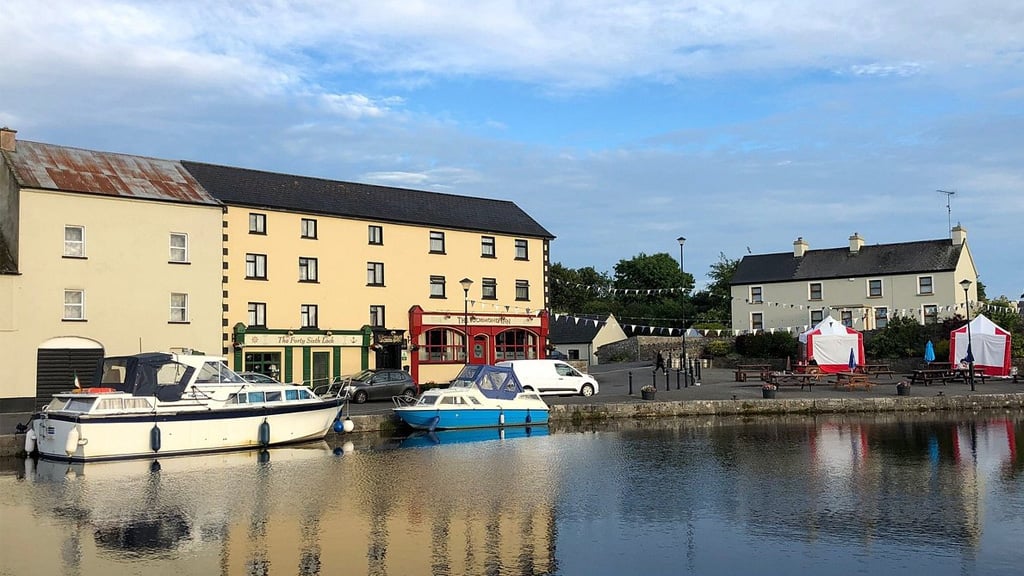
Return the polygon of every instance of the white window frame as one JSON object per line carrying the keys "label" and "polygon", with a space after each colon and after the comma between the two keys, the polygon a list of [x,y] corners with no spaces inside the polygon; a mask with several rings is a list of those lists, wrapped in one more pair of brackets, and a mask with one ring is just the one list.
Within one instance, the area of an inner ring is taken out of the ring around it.
{"label": "white window frame", "polygon": [[[759,304],[763,303],[763,286],[749,286],[749,300],[751,304]],[[754,294],[756,289],[756,295]]]}
{"label": "white window frame", "polygon": [[755,311],[750,313],[750,324],[751,330],[764,330],[764,315],[763,311]]}
{"label": "white window frame", "polygon": [[169,323],[188,323],[188,293],[172,293],[170,295],[170,308]]}
{"label": "white window frame", "polygon": [[[882,306],[878,307],[873,307],[873,314],[874,328],[876,329],[885,328],[888,324],[889,319],[888,312],[888,307]],[[882,325],[879,327],[879,319],[883,320],[882,321]]]}
{"label": "white window frame", "polygon": [[840,320],[841,324],[847,327],[852,328],[854,323],[854,318],[852,310],[840,310]]}
{"label": "white window frame", "polygon": [[[815,326],[824,320],[824,309],[818,309],[816,310],[810,310],[809,315],[810,326],[813,327]],[[817,314],[818,318],[814,319]]]}
{"label": "white window frame", "polygon": [[[63,256],[71,258],[86,258],[86,235],[85,226],[79,225],[65,225],[64,230],[64,243]],[[80,231],[80,239],[76,240],[69,240],[68,233],[73,230]]]}
{"label": "white window frame", "polygon": [[[921,304],[921,321],[922,325],[938,324],[940,322],[939,315],[940,311],[940,307],[938,304],[931,303],[927,304]],[[935,312],[933,322],[929,322],[929,317],[926,311],[930,308],[934,308]]]}
{"label": "white window frame", "polygon": [[[917,277],[917,295],[934,295],[934,277],[931,275],[923,275]],[[922,281],[927,279],[929,287],[929,291],[926,292],[922,290]]]}
{"label": "white window frame", "polygon": [[[85,291],[81,289],[64,289],[64,304],[62,320],[86,320],[86,304]],[[77,302],[73,301],[76,295],[77,295]]]}
{"label": "white window frame", "polygon": [[303,257],[299,257],[299,282],[318,282],[318,258]]}
{"label": "white window frame", "polygon": [[[169,239],[169,262],[176,263],[189,263],[189,250],[188,235],[184,233],[171,232]],[[175,239],[180,239],[184,245],[175,245]]]}
{"label": "white window frame", "polygon": [[[824,297],[824,286],[822,282],[808,282],[808,300],[813,301],[823,301]],[[818,287],[819,296],[816,299],[813,295],[814,289],[814,285]]]}
{"label": "white window frame", "polygon": [[[866,296],[869,298],[880,298],[884,297],[884,281],[880,278],[870,278],[866,280]],[[872,294],[872,283],[877,281],[878,285],[878,294]]]}

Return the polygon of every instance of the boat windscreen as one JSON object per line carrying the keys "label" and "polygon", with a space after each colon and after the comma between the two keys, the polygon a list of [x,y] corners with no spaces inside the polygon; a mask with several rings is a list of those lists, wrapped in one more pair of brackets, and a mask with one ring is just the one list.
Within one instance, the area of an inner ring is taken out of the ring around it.
{"label": "boat windscreen", "polygon": [[215,383],[244,384],[245,380],[240,376],[228,368],[223,362],[215,361],[209,361],[204,363],[200,370],[196,380],[197,383]]}

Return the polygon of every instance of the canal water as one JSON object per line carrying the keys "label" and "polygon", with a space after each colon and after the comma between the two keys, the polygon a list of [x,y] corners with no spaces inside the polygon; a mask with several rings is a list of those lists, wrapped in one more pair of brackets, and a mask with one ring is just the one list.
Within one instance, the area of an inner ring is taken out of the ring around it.
{"label": "canal water", "polygon": [[455,575],[792,574],[839,575],[860,574],[995,575],[1024,573],[1024,415],[1013,413],[977,416],[935,415],[876,415],[859,417],[626,421],[582,429],[545,428],[451,432],[394,439],[366,435],[300,447],[196,457],[78,465],[10,459],[0,465],[0,574],[14,576],[48,574],[94,576],[119,575]]}

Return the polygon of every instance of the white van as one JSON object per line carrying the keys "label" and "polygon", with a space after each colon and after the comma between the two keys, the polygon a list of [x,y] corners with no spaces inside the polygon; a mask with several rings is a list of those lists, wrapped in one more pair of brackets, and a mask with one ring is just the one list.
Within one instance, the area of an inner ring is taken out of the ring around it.
{"label": "white van", "polygon": [[591,376],[580,372],[564,361],[545,359],[535,360],[515,360],[498,362],[497,366],[511,367],[525,390],[532,390],[542,395],[579,395],[587,397],[597,393],[599,389],[597,381]]}

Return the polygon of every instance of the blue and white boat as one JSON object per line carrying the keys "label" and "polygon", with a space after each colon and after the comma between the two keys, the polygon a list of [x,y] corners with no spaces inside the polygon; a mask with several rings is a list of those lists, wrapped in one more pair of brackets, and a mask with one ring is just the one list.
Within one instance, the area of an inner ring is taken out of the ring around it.
{"label": "blue and white boat", "polygon": [[511,368],[486,365],[466,365],[448,388],[427,390],[414,404],[407,404],[396,397],[395,415],[414,429],[435,430],[505,426],[522,426],[546,424],[548,420],[548,406],[536,392],[525,391]]}

